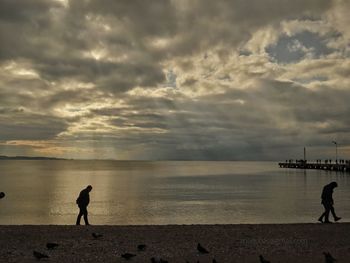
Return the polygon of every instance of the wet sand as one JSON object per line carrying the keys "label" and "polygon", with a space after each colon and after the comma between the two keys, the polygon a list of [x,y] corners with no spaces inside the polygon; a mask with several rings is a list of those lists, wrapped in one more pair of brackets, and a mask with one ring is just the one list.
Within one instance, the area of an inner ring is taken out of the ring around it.
{"label": "wet sand", "polygon": [[[350,223],[337,223],[335,224],[293,224],[249,225],[181,225],[147,226],[62,226],[55,225],[33,226],[0,226],[0,262],[38,262],[33,255],[33,250],[48,254],[50,258],[39,260],[43,262],[151,262],[151,257],[160,257],[169,262],[212,262],[214,257],[219,262],[259,262],[258,254],[261,254],[272,263],[325,262],[323,252],[328,251],[340,262],[348,262],[350,257]],[[199,254],[196,247],[199,241],[210,253],[206,254]],[[45,247],[47,242],[59,243],[59,247],[53,250],[49,250]],[[136,254],[134,258],[128,261],[120,256],[126,252]],[[138,251],[137,246],[144,243],[147,247],[144,251]],[[96,240],[91,233],[98,233],[104,236]]]}

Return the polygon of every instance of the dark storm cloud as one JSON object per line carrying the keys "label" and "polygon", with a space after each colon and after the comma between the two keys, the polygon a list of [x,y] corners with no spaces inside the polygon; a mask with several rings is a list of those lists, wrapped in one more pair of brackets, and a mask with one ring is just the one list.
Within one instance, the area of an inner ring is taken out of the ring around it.
{"label": "dark storm cloud", "polygon": [[[8,23],[3,23],[0,31],[5,41],[2,44],[2,55],[6,56],[43,57],[43,59],[53,56],[59,66],[60,59],[70,58],[81,49],[85,49],[100,41],[106,42],[110,48],[115,49],[123,43],[122,47],[130,49],[137,48],[153,56],[153,51],[146,46],[147,39],[155,37],[169,37],[174,38],[167,48],[163,49],[161,56],[168,54],[186,54],[199,51],[204,48],[223,43],[228,43],[232,46],[246,40],[255,29],[270,23],[277,22],[282,18],[295,16],[303,13],[323,11],[330,7],[330,1],[270,1],[244,1],[240,0],[215,2],[211,1],[134,1],[101,1],[93,0],[69,1],[69,8],[65,9],[55,1],[16,1],[17,6],[21,6],[25,8],[16,8],[14,2],[8,0],[1,2],[3,12],[10,18]],[[96,17],[97,21],[109,23],[111,27],[111,34],[103,34],[94,29],[88,27],[86,16]],[[126,29],[120,32],[114,30],[114,25]],[[54,20],[56,11],[58,17]],[[37,51],[31,55],[32,50]],[[121,52],[129,50],[121,49]],[[159,50],[154,52],[159,54]]]}
{"label": "dark storm cloud", "polygon": [[46,108],[51,108],[56,106],[60,106],[60,104],[73,103],[81,103],[89,100],[92,99],[90,92],[85,90],[78,90],[80,91],[74,90],[63,90],[57,92],[52,95],[49,95],[44,97],[40,100],[41,104],[41,107]]}
{"label": "dark storm cloud", "polygon": [[64,131],[67,127],[66,122],[60,119],[51,116],[35,114],[26,113],[21,110],[20,111],[11,111],[10,114],[2,114],[0,110],[0,136],[1,140],[46,140],[55,138],[60,132]]}
{"label": "dark storm cloud", "polygon": [[179,1],[178,8],[183,11],[178,13],[179,21],[178,27],[181,33],[179,35],[178,40],[173,42],[168,51],[174,54],[186,54],[205,50],[210,47],[220,45],[224,54],[227,46],[236,46],[249,39],[254,31],[267,25],[278,23],[283,19],[295,17],[311,12],[316,14],[321,13],[326,10],[331,6],[331,2],[325,0],[319,1],[315,0],[309,1],[294,1],[292,2],[287,0],[279,1],[270,0],[266,1],[254,0],[216,1],[207,0],[203,1]]}
{"label": "dark storm cloud", "polygon": [[[72,1],[70,8],[66,9],[54,1],[50,4],[45,1],[36,1],[24,2],[24,6],[29,5],[28,11],[24,11],[20,8],[16,8],[8,1],[3,1],[1,10],[8,10],[8,20],[0,25],[1,44],[0,59],[6,60],[18,58],[29,62],[42,78],[51,81],[55,81],[68,78],[88,82],[97,82],[98,88],[115,93],[122,92],[137,86],[153,86],[164,81],[165,77],[157,61],[148,60],[144,55],[138,57],[130,56],[130,50],[141,48],[142,53],[142,39],[135,39],[134,29],[128,28],[125,30],[134,36],[130,39],[129,35],[114,37],[119,34],[113,31],[108,35],[100,35],[98,30],[87,26],[86,16],[91,14],[88,7],[95,4],[89,2],[85,5],[84,1]],[[129,55],[131,60],[120,63],[116,62],[100,61],[83,56],[84,51],[88,55],[102,40],[112,52]],[[102,2],[101,9],[97,8],[96,12],[92,10],[92,15],[104,10]],[[112,21],[118,23],[118,13],[113,16]],[[155,25],[151,24],[148,28],[153,30]],[[156,11],[150,11],[150,17]],[[138,46],[132,47],[134,41]],[[159,25],[165,25],[157,20]],[[126,13],[126,17],[133,15]],[[124,2],[125,7],[129,6]],[[76,8],[75,3],[79,4]]]}
{"label": "dark storm cloud", "polygon": [[[119,1],[103,0],[57,1],[30,0],[0,0],[0,66],[2,70],[0,81],[0,140],[48,140],[56,138],[69,141],[72,147],[83,147],[92,143],[97,148],[110,147],[127,152],[133,151],[129,158],[214,159],[230,159],[279,158],[274,149],[292,149],[306,142],[323,143],[324,137],[347,132],[348,100],[350,94],[345,90],[334,91],[328,82],[332,80],[332,76],[323,77],[324,88],[311,89],[307,86],[324,76],[310,75],[314,71],[336,67],[336,62],[320,61],[304,69],[302,78],[310,80],[301,84],[286,80],[280,74],[288,70],[279,67],[273,74],[269,70],[269,61],[249,59],[263,56],[252,51],[243,51],[247,42],[259,30],[264,30],[268,27],[277,30],[283,21],[314,18],[321,19],[333,6],[335,1],[323,0],[241,0],[225,1],[199,0],[191,1],[181,0]],[[291,36],[271,44],[275,49],[275,55],[269,54],[280,62],[302,62],[308,51],[313,52],[313,59],[319,59],[337,52],[331,46],[343,36],[331,37],[310,32]],[[332,74],[344,78],[348,70],[344,64]],[[244,54],[241,64],[230,57],[232,53]],[[296,39],[303,45],[287,46]],[[284,52],[288,48],[297,55]]]}
{"label": "dark storm cloud", "polygon": [[132,33],[141,37],[146,36],[154,36],[169,35],[175,32],[177,23],[176,18],[175,8],[171,0],[152,0],[148,1],[138,0],[133,1],[123,0],[114,1],[106,0],[85,0],[81,1],[72,1],[70,2],[72,10],[76,10],[80,13],[82,9],[87,14],[96,14],[115,18],[128,28]]}
{"label": "dark storm cloud", "polygon": [[15,113],[23,112],[24,111],[23,108],[0,108],[0,114]]}
{"label": "dark storm cloud", "polygon": [[[145,151],[158,149],[165,158],[187,158],[191,155],[195,159],[228,159],[243,158],[254,159],[256,155],[266,159],[275,158],[274,150],[283,148],[298,151],[304,145],[324,146],[324,140],[332,138],[338,133],[348,133],[347,117],[350,111],[346,105],[350,95],[350,91],[337,91],[337,97],[330,89],[312,90],[290,81],[274,81],[267,79],[259,79],[250,90],[236,90],[219,95],[209,95],[195,101],[188,98],[184,98],[175,102],[170,99],[158,98],[130,99],[129,105],[134,105],[127,109],[110,109],[106,112],[94,112],[96,113],[116,117],[110,122],[117,127],[152,128],[164,130],[160,133],[144,132],[135,131],[119,138],[119,142],[125,141],[129,145],[147,145]],[[144,105],[150,105],[148,109],[150,113],[145,113]],[[245,103],[238,103],[241,99]],[[323,134],[328,135],[325,139]]]}
{"label": "dark storm cloud", "polygon": [[1,38],[0,59],[11,59],[23,56],[26,57],[32,53],[39,53],[36,48],[39,43],[35,43],[34,39],[34,34],[40,35],[42,34],[42,30],[45,31],[52,26],[50,16],[50,9],[53,8],[59,7],[58,3],[54,1],[36,0],[20,0],[16,1],[6,0],[0,0],[0,34]]}
{"label": "dark storm cloud", "polygon": [[59,3],[54,1],[38,0],[1,0],[0,3],[1,7],[0,12],[0,20],[9,21],[9,22],[18,23],[34,21],[43,14],[45,14],[50,8],[59,6]]}
{"label": "dark storm cloud", "polygon": [[[252,1],[248,2],[239,0],[215,2],[209,1],[129,1],[98,1],[92,0],[70,1],[67,9],[57,1],[16,1],[2,0],[0,4],[5,22],[1,23],[0,28],[1,39],[0,58],[7,60],[19,58],[29,60],[36,71],[45,79],[52,81],[67,78],[73,78],[77,80],[96,82],[98,88],[115,93],[124,92],[136,86],[154,86],[165,81],[162,67],[159,63],[170,54],[182,55],[200,51],[204,48],[224,43],[232,46],[246,40],[255,29],[273,21],[277,21],[286,16],[291,16],[310,11],[316,12],[324,10],[329,7],[329,1],[300,1],[292,4],[288,1]],[[92,49],[99,46],[108,48],[112,55],[126,55],[130,58],[123,62],[99,61],[81,56],[83,52],[89,53]],[[172,39],[166,47],[159,49],[148,45],[151,40],[164,37]],[[110,32],[101,32],[101,28],[95,28],[88,23],[105,24],[110,27]]]}
{"label": "dark storm cloud", "polygon": [[15,94],[12,92],[4,91],[0,90],[0,102],[2,107],[8,107],[13,108],[11,107],[25,106],[33,101],[34,97],[30,95],[24,94]]}

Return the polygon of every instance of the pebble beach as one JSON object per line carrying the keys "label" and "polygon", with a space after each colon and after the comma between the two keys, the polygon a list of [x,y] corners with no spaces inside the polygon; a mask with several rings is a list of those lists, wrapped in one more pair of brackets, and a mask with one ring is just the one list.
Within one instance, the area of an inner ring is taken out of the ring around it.
{"label": "pebble beach", "polygon": [[[160,225],[130,226],[79,226],[57,225],[0,225],[0,262],[7,262],[146,262],[151,262],[152,257],[157,262],[185,262],[245,262],[249,263],[260,262],[259,254],[272,263],[281,262],[285,263],[294,262],[316,263],[325,262],[323,252],[329,252],[339,262],[346,262],[350,257],[350,223],[316,224],[290,224],[212,225]],[[33,256],[33,250],[42,253],[50,257],[39,260]],[[202,254],[196,249],[199,242],[210,253]],[[57,243],[57,247],[53,249],[47,249],[46,244],[50,242]],[[121,256],[127,253],[134,255],[131,259],[127,260]],[[138,250],[138,245],[145,245],[144,249]]]}

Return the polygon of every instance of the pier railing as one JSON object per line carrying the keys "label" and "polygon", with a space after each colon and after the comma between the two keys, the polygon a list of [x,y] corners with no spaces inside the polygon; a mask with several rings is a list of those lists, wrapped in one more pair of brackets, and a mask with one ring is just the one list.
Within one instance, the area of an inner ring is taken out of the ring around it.
{"label": "pier railing", "polygon": [[332,161],[331,160],[327,160],[322,162],[321,160],[317,160],[316,162],[310,162],[302,160],[295,160],[297,161],[290,160],[285,161],[287,162],[282,162],[278,163],[279,167],[282,168],[306,169],[308,169],[327,170],[332,171],[339,171],[350,172],[350,161],[348,160],[340,160],[332,163]]}

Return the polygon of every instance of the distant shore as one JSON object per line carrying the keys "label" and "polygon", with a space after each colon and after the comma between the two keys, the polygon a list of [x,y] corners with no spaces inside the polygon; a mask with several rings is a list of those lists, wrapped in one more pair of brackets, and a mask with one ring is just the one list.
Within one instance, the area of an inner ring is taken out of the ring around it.
{"label": "distant shore", "polygon": [[[152,257],[158,257],[171,262],[212,262],[214,257],[219,262],[259,262],[258,256],[261,254],[272,263],[282,262],[280,263],[324,262],[323,251],[329,252],[340,262],[346,262],[350,255],[350,223],[322,224],[284,224],[240,225],[175,225],[143,226],[70,226],[48,225],[0,226],[0,256],[1,262],[37,262],[33,255],[34,250],[47,254],[50,258],[42,261],[49,262],[127,262],[121,255],[125,253],[131,253],[137,255],[128,262],[150,262]],[[197,249],[198,242],[210,252],[209,254],[198,254]],[[51,250],[46,249],[46,242],[54,242],[59,244],[58,248]],[[143,251],[138,251],[137,246],[144,243],[147,248]],[[101,238],[95,239],[91,233],[103,234]]]}
{"label": "distant shore", "polygon": [[37,156],[33,157],[27,156],[6,156],[0,155],[0,160],[68,160],[68,159],[52,157],[43,157]]}

